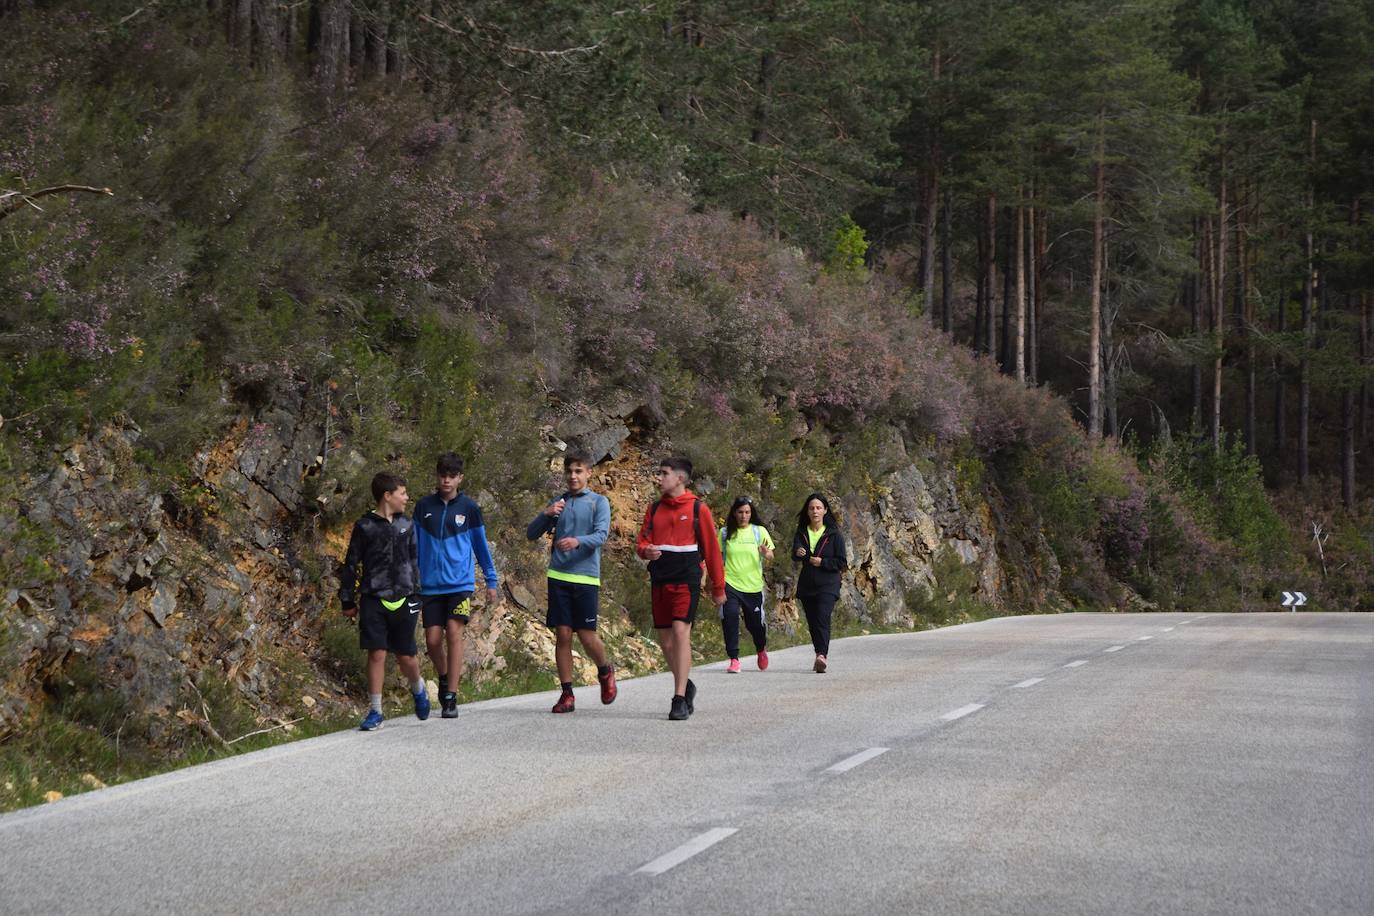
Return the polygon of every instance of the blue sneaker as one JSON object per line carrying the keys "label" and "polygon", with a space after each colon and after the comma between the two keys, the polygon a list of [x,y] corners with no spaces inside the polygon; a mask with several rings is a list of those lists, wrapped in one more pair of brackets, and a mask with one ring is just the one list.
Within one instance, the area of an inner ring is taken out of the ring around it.
{"label": "blue sneaker", "polygon": [[431,709],[431,704],[425,689],[420,692],[413,694],[415,713],[416,717],[421,721],[425,720],[429,717]]}
{"label": "blue sneaker", "polygon": [[362,721],[360,725],[360,730],[365,731],[371,731],[381,727],[384,717],[379,711],[373,710],[369,710],[368,714]]}

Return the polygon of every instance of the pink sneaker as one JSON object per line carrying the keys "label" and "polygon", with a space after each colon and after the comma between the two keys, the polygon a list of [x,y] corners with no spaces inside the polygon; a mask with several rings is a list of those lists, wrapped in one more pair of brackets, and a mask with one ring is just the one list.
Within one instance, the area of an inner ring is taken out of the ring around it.
{"label": "pink sneaker", "polygon": [[735,658],[730,660],[729,664],[727,668],[727,673],[734,674],[740,673],[741,669],[741,665],[739,659]]}
{"label": "pink sneaker", "polygon": [[813,670],[817,673],[826,673],[828,665],[827,657],[823,655],[817,655],[814,663]]}
{"label": "pink sneaker", "polygon": [[767,670],[769,663],[769,659],[766,650],[760,650],[757,655],[757,664],[760,671]]}

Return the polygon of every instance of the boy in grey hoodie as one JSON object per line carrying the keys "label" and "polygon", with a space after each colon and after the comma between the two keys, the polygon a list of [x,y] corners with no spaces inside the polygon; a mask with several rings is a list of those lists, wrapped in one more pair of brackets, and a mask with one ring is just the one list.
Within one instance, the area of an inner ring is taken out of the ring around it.
{"label": "boy in grey hoodie", "polygon": [[527,527],[527,538],[533,541],[550,532],[552,536],[548,574],[548,611],[545,624],[556,633],[556,660],[561,689],[560,698],[552,709],[553,714],[574,712],[572,649],[572,635],[575,630],[586,653],[597,665],[602,704],[612,704],[617,694],[613,667],[604,644],[596,632],[599,603],[600,552],[610,531],[610,505],[606,497],[587,489],[591,468],[590,456],[570,452],[564,459],[566,492],[548,504]]}

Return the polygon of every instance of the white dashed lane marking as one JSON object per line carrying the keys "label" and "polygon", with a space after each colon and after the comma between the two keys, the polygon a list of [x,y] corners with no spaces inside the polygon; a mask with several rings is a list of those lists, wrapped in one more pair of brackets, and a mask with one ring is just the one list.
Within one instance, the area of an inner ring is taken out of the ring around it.
{"label": "white dashed lane marking", "polygon": [[852,769],[890,750],[884,747],[871,747],[853,755],[827,768],[826,772],[842,773]]}
{"label": "white dashed lane marking", "polygon": [[1154,637],[1150,635],[1144,635],[1139,637],[1138,636],[1138,641],[1145,641],[1153,639]]}
{"label": "white dashed lane marking", "polygon": [[1166,627],[1162,628],[1162,632],[1171,632],[1176,628],[1171,626],[1172,627]]}
{"label": "white dashed lane marking", "polygon": [[1074,668],[1082,666],[1088,664],[1087,660],[1083,660],[1079,659],[1069,663],[1063,666],[1065,668]]}
{"label": "white dashed lane marking", "polygon": [[953,721],[964,717],[984,708],[984,704],[968,704],[945,714],[941,718],[946,721]]}
{"label": "white dashed lane marking", "polygon": [[1108,648],[1103,651],[1106,653],[1112,653],[1120,651],[1126,647],[1123,645],[1116,645]]}
{"label": "white dashed lane marking", "polygon": [[1022,681],[1012,686],[1012,689],[1024,689],[1035,685],[1044,681],[1044,677],[1033,677]]}
{"label": "white dashed lane marking", "polygon": [[737,832],[738,828],[719,827],[711,829],[637,869],[636,873],[659,875],[700,853]]}

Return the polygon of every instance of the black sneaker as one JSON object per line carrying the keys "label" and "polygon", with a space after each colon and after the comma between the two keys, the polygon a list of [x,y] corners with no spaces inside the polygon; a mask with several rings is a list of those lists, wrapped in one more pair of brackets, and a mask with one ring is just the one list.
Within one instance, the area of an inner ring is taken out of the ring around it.
{"label": "black sneaker", "polygon": [[694,713],[694,701],[697,691],[696,685],[690,678],[687,682],[686,690],[684,699],[687,713],[689,716]]}
{"label": "black sneaker", "polygon": [[441,695],[441,717],[446,719],[458,717],[458,707],[456,693],[452,692],[448,692]]}
{"label": "black sneaker", "polygon": [[672,700],[669,716],[669,720],[676,721],[686,720],[690,714],[685,697],[679,695],[675,695]]}

